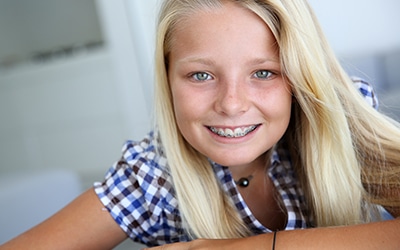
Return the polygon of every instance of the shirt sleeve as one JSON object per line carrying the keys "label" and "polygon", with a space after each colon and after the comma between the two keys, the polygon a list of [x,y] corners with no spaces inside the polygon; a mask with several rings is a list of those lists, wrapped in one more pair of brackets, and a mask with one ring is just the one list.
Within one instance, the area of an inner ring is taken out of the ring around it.
{"label": "shirt sleeve", "polygon": [[379,105],[378,99],[373,88],[371,84],[364,80],[364,79],[356,77],[352,77],[351,79],[356,87],[360,92],[363,96],[364,98],[373,108],[378,109]]}
{"label": "shirt sleeve", "polygon": [[176,232],[180,221],[175,198],[174,197],[171,182],[160,164],[163,163],[163,158],[158,157],[155,153],[152,146],[148,145],[146,141],[142,141],[138,143],[129,141],[124,145],[123,152],[123,157],[111,167],[107,173],[103,182],[98,182],[94,184],[94,188],[100,200],[126,234],[135,241],[140,242],[149,246],[153,246],[181,240]]}

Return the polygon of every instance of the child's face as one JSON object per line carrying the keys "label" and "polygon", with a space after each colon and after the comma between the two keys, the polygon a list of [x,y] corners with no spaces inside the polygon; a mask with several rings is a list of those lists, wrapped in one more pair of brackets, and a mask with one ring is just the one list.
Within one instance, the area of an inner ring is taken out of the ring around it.
{"label": "child's face", "polygon": [[180,130],[186,140],[197,150],[219,164],[230,167],[247,165],[256,161],[280,139],[288,127],[290,116],[292,98],[290,88],[281,73],[278,51],[274,37],[265,23],[254,14],[231,3],[226,3],[223,8],[208,12],[200,12],[179,23],[173,38],[172,48],[169,59],[168,75],[173,97],[176,119]]}

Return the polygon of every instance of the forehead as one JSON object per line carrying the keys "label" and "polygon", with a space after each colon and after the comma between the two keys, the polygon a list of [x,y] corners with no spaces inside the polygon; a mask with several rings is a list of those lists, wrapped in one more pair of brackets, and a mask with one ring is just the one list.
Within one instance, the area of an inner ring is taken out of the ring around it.
{"label": "forehead", "polygon": [[[237,1],[213,1],[212,4],[200,4],[187,9],[183,8],[177,16],[177,20],[173,26],[173,30],[179,30],[188,26],[192,25],[200,20],[204,23],[212,24],[214,26],[219,25],[223,25],[223,19],[227,19],[231,22],[233,20],[228,17],[237,17],[239,23],[243,21],[242,17],[251,17],[254,19],[259,19],[259,21],[263,20],[260,18],[243,4]],[[215,16],[220,16],[221,18],[215,23]]]}
{"label": "forehead", "polygon": [[[171,37],[170,53],[177,54],[194,52],[198,47],[210,51],[222,51],[226,49],[227,42],[229,42],[230,53],[234,53],[238,49],[247,46],[271,48],[271,45],[276,51],[276,43],[275,39],[266,23],[258,16],[254,13],[236,3],[229,2],[225,2],[222,6],[218,7],[201,9],[182,18],[175,28]],[[257,51],[252,52],[257,53]]]}

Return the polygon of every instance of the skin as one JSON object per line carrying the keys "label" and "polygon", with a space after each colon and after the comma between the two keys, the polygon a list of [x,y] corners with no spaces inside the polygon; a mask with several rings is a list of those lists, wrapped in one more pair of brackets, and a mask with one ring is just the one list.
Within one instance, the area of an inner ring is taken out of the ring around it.
{"label": "skin", "polygon": [[[291,98],[289,88],[280,75],[280,69],[276,60],[277,56],[270,33],[265,26],[263,31],[259,20],[247,12],[232,5],[226,5],[219,12],[193,15],[192,20],[186,20],[186,24],[196,25],[196,21],[208,26],[191,26],[176,42],[175,47],[182,49],[172,51],[171,57],[170,80],[173,92],[179,126],[186,139],[197,149],[214,160],[230,167],[234,176],[243,176],[254,170],[261,171],[259,167],[265,163],[262,156],[282,135],[287,126]],[[89,189],[74,201],[47,220],[16,238],[0,246],[0,250],[13,249],[57,249],[111,249],[128,237],[104,208],[93,189]],[[400,218],[389,221],[352,226],[285,231],[280,231],[277,235],[275,249],[400,249]],[[273,234],[262,234],[256,236],[240,239],[228,239],[220,240],[200,239],[185,243],[178,243],[161,246],[153,249],[175,250],[198,249],[271,249]],[[251,181],[258,183],[240,192],[258,219],[265,222],[260,212],[260,204],[274,204],[271,198],[272,185],[258,177]],[[250,124],[262,124],[253,134],[241,139],[222,139],[212,134],[205,126],[241,126]],[[261,70],[270,70],[276,74],[266,80],[255,79],[253,74]],[[195,72],[208,72],[213,80],[201,82],[192,80]],[[256,193],[252,187],[261,185],[262,182],[267,193]],[[266,59],[263,63],[254,64],[248,63],[255,57]],[[216,21],[224,23],[222,30],[215,27],[208,27]],[[202,58],[196,62],[178,62],[188,58]],[[201,45],[210,41],[208,50],[202,50]],[[192,48],[181,42],[186,36]],[[200,42],[194,41],[191,31],[195,32]],[[400,210],[392,210],[395,217],[400,216]],[[194,68],[188,71],[183,69],[185,64]],[[239,148],[246,149],[246,154],[239,154]],[[250,33],[260,39],[248,39]],[[196,31],[202,31],[206,36],[198,36]],[[270,219],[277,214],[271,213],[265,217]],[[233,50],[237,53],[229,53],[228,47]],[[202,143],[209,143],[210,150]],[[236,23],[235,30],[229,25]],[[235,23],[235,18],[244,20]],[[232,38],[241,39],[238,43]],[[246,37],[243,32],[247,26]],[[261,136],[264,140],[255,140]],[[252,54],[256,50],[257,57]],[[235,32],[242,29],[242,33]],[[250,50],[248,44],[253,46]]]}
{"label": "skin", "polygon": [[[286,231],[278,232],[276,238],[275,245],[275,249],[294,249],[298,250],[303,249],[314,249],[335,250],[340,249],[357,250],[376,249],[395,250],[400,248],[399,230],[400,224],[400,219],[389,221],[353,226],[325,228],[298,230]],[[154,250],[202,250],[200,249],[209,250],[229,250],[236,249],[263,250],[272,248],[273,240],[273,234],[269,233],[240,239],[228,239],[218,240],[200,239],[189,242],[172,244],[151,248]]]}

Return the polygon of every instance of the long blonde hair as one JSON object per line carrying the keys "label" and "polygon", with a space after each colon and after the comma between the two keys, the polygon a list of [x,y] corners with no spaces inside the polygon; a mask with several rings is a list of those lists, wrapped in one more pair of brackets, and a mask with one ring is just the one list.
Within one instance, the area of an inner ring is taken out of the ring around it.
{"label": "long blonde hair", "polygon": [[[293,163],[306,194],[306,198],[316,226],[349,225],[369,221],[368,205],[373,203],[396,207],[400,206],[399,195],[385,195],[387,191],[400,186],[400,130],[398,124],[371,108],[363,99],[337,61],[328,45],[313,13],[305,0],[248,0],[232,1],[258,15],[266,23],[273,33],[279,46],[282,71],[290,81],[294,97],[292,120],[284,137],[289,142]],[[165,0],[160,13],[158,26],[156,50],[156,76],[155,99],[156,125],[168,163],[175,189],[184,226],[193,237],[212,238],[224,238],[243,237],[250,234],[231,201],[221,188],[206,157],[200,154],[187,143],[180,133],[176,123],[171,93],[168,81],[168,56],[171,49],[174,32],[179,26],[180,21],[201,10],[210,10],[222,7],[224,0]]]}

